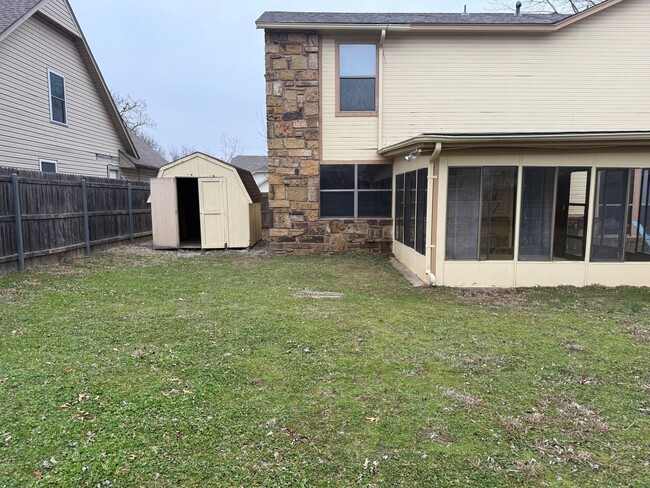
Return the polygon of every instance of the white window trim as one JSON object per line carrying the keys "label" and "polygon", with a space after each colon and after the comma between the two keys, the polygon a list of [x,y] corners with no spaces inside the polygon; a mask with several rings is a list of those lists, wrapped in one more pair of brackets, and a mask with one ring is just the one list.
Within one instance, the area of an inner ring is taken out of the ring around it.
{"label": "white window trim", "polygon": [[117,180],[121,179],[121,175],[119,169],[119,167],[112,165],[108,165],[107,168],[107,178],[111,180],[110,175],[111,171],[113,171],[117,172]]}
{"label": "white window trim", "polygon": [[[49,68],[47,69],[48,87],[48,100],[50,111],[50,122],[59,125],[68,127],[68,108],[67,85],[67,81],[65,76],[61,73],[55,70]],[[50,74],[54,74],[58,76],[63,78],[64,84],[64,99],[65,119],[65,123],[60,122],[53,119],[52,95],[51,78]]]}
{"label": "white window trim", "polygon": [[59,174],[58,161],[54,160],[44,159],[39,159],[39,169],[42,173],[43,171],[43,166],[42,168],[43,163],[55,164],[55,173]]}

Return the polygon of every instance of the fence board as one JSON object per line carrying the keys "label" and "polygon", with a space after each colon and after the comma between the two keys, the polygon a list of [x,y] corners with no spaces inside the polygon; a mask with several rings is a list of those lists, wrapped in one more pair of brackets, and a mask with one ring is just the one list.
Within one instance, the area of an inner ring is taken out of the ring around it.
{"label": "fence board", "polygon": [[133,206],[133,230],[135,238],[151,235],[151,211],[147,201],[150,191],[148,182],[132,182],[74,175],[44,173],[0,167],[0,264],[0,272],[11,270],[11,263],[18,263],[18,250],[16,246],[15,214],[13,207],[13,193],[11,177],[14,173],[18,175],[24,248],[25,256],[27,260],[85,248],[82,180],[86,180],[86,193],[88,205],[90,245],[95,246],[127,240],[131,237],[128,207],[128,184],[132,184]]}

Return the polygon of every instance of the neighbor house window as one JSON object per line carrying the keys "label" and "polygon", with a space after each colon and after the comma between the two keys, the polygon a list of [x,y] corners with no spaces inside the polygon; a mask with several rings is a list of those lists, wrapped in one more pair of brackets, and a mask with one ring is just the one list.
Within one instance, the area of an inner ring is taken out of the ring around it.
{"label": "neighbor house window", "polygon": [[650,170],[630,169],[602,169],[597,172],[597,181],[592,242],[592,262],[650,261],[650,220],[648,214],[650,199]]}
{"label": "neighbor house window", "polygon": [[51,115],[51,121],[63,124],[67,124],[67,105],[66,98],[65,77],[62,75],[51,70],[48,70],[49,82],[50,109]]}
{"label": "neighbor house window", "polygon": [[108,178],[111,179],[119,179],[119,170],[114,168],[110,168],[110,167],[107,169],[108,173]]}
{"label": "neighbor house window", "polygon": [[482,168],[449,168],[446,252],[448,260],[514,260],[515,206],[516,201],[518,168],[514,167],[486,167]]}
{"label": "neighbor house window", "polygon": [[339,111],[351,113],[376,113],[377,75],[377,46],[373,44],[339,44],[339,81]]}
{"label": "neighbor house window", "polygon": [[523,171],[523,181],[520,232],[519,261],[584,260],[586,248],[585,234],[588,216],[587,207],[591,175],[590,169],[584,168],[526,167]]}
{"label": "neighbor house window", "polygon": [[321,198],[320,207],[321,217],[328,218],[391,218],[392,188],[392,165],[376,164],[363,165],[343,164],[341,165],[321,165]]}
{"label": "neighbor house window", "polygon": [[396,221],[395,232],[395,239],[406,246],[416,250],[419,254],[425,254],[426,242],[427,198],[428,169],[424,168],[419,170],[397,175],[396,182],[395,217]]}
{"label": "neighbor house window", "polygon": [[58,165],[57,161],[51,160],[41,160],[39,161],[40,165],[40,168],[41,172],[50,173],[57,173],[58,171]]}

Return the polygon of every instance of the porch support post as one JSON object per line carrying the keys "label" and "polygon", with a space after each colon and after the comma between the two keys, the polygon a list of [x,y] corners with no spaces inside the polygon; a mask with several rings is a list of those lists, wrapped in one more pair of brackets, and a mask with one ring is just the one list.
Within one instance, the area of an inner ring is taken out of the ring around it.
{"label": "porch support post", "polygon": [[429,279],[429,283],[432,287],[436,285],[436,277],[433,271],[435,268],[434,263],[435,255],[433,251],[436,247],[436,233],[433,227],[434,217],[434,213],[437,207],[434,202],[437,197],[436,187],[435,183],[437,179],[437,175],[435,175],[435,165],[442,151],[442,143],[437,142],[434,151],[429,160],[427,186],[427,217],[426,221],[427,237],[427,242],[425,251],[426,273]]}

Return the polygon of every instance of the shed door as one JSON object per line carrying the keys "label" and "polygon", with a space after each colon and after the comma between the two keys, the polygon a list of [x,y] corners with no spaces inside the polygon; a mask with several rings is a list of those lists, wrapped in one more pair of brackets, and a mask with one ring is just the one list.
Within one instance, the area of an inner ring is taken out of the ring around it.
{"label": "shed door", "polygon": [[201,225],[202,247],[205,249],[221,249],[227,247],[228,239],[227,200],[225,178],[207,178],[203,179],[199,179],[199,193],[201,216]]}
{"label": "shed door", "polygon": [[176,178],[155,178],[150,181],[151,198],[152,224],[154,248],[165,249],[175,249],[179,248],[179,235],[177,194]]}

